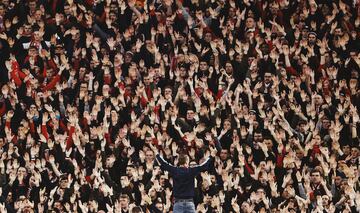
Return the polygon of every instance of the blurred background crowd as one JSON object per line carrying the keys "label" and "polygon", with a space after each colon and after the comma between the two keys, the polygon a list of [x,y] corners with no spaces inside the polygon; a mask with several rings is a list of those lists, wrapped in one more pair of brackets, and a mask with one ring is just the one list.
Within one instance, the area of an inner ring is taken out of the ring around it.
{"label": "blurred background crowd", "polygon": [[190,166],[202,163],[218,139],[222,147],[209,171],[196,178],[196,193],[194,200],[198,212],[360,212],[359,167],[359,131],[360,3],[356,0],[277,0],[273,1],[257,0],[61,0],[1,0],[0,8],[0,212],[171,212],[173,207],[172,196],[172,176],[158,168],[154,153],[159,151],[165,159],[176,166],[179,153],[187,153],[191,158]]}

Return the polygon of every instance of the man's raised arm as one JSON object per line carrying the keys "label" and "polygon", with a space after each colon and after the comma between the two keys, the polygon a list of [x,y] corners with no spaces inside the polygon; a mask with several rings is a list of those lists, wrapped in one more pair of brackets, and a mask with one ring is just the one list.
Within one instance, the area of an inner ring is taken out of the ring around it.
{"label": "man's raised arm", "polygon": [[150,143],[150,147],[156,156],[156,161],[157,161],[159,165],[162,170],[169,171],[171,173],[175,173],[176,167],[175,167],[167,162],[168,161],[164,160],[162,156],[161,157],[157,148],[151,144]]}
{"label": "man's raised arm", "polygon": [[162,158],[158,152],[156,155],[156,160],[157,160],[159,164],[161,169],[167,171],[169,171],[171,173],[175,173],[176,167],[175,167],[167,162],[167,161],[163,159],[163,156]]}
{"label": "man's raised arm", "polygon": [[215,140],[215,148],[211,147],[210,148],[210,156],[206,158],[206,160],[204,162],[197,166],[191,168],[195,174],[196,175],[200,172],[202,172],[208,170],[211,164],[212,163],[213,163],[215,157],[218,151],[220,151],[222,148],[220,143],[217,138],[212,139]]}

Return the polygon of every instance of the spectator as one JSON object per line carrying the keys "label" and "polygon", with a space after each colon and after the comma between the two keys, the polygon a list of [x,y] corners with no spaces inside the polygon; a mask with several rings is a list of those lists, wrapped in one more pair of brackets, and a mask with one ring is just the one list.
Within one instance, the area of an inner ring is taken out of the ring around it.
{"label": "spectator", "polygon": [[116,0],[74,1],[2,0],[0,7],[0,212],[172,212],[176,203],[176,181],[172,173],[161,170],[155,159],[158,151],[170,165],[179,166],[182,154],[189,156],[189,167],[201,164],[220,141],[222,149],[213,159],[212,166],[195,178],[193,200],[197,212],[266,212],[270,211],[299,212],[360,212],[359,174],[359,132],[360,8],[359,1],[285,0],[274,1],[252,0],[236,1],[160,0]]}
{"label": "spectator", "polygon": [[[216,150],[211,150],[211,156],[206,159],[201,165],[189,167],[189,157],[183,154],[178,157],[178,163],[179,167],[175,167],[167,162],[158,154],[157,154],[156,158],[160,165],[160,168],[169,172],[173,176],[174,196],[174,212],[195,212],[195,207],[193,202],[194,192],[194,180],[197,175],[201,172],[208,170],[212,163],[213,159],[216,155]],[[217,140],[217,148],[221,146]],[[154,148],[154,149],[156,153],[156,148]]]}

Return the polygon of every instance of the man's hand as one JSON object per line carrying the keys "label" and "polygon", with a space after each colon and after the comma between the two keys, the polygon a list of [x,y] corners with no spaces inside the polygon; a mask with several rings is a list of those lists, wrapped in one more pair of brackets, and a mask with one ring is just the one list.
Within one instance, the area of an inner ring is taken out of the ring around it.
{"label": "man's hand", "polygon": [[210,146],[209,148],[210,150],[210,156],[212,157],[216,157],[217,151],[215,147]]}

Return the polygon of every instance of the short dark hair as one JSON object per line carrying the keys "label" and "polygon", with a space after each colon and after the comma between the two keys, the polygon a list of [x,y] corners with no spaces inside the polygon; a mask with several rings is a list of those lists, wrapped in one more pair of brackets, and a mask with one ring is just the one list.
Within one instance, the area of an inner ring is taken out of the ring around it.
{"label": "short dark hair", "polygon": [[130,200],[129,195],[125,194],[121,194],[120,197],[121,199],[125,199]]}
{"label": "short dark hair", "polygon": [[180,166],[185,165],[188,161],[188,156],[185,154],[180,154],[178,158],[178,165]]}
{"label": "short dark hair", "polygon": [[321,176],[322,176],[322,172],[320,168],[316,167],[312,170],[311,169],[310,175],[314,174],[315,173],[319,173],[320,175]]}

